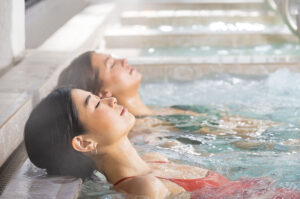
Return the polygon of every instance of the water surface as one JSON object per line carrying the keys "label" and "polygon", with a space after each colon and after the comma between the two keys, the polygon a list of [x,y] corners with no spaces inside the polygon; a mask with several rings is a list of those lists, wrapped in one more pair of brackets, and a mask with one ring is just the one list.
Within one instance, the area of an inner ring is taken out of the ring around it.
{"label": "water surface", "polygon": [[[195,111],[202,114],[201,116],[183,116],[175,115],[158,117],[173,124],[178,129],[175,131],[167,130],[161,126],[155,127],[156,131],[149,135],[136,137],[132,140],[137,148],[144,152],[154,151],[162,153],[175,162],[203,167],[219,173],[233,180],[244,178],[269,177],[274,187],[285,187],[291,189],[300,189],[300,74],[291,73],[286,68],[263,77],[235,76],[224,74],[214,74],[192,82],[177,82],[167,81],[143,84],[140,89],[140,93],[143,100],[147,105],[165,107],[179,105],[183,108]],[[268,128],[262,134],[253,132],[244,136],[240,136],[232,130],[220,127],[220,122],[224,116],[243,117],[266,121],[272,121],[274,125]],[[109,190],[110,185],[102,180],[95,180],[84,183],[81,198],[125,198],[122,194]],[[223,132],[217,135],[197,132],[204,126]],[[164,143],[176,141],[177,145],[168,148],[164,147]]]}

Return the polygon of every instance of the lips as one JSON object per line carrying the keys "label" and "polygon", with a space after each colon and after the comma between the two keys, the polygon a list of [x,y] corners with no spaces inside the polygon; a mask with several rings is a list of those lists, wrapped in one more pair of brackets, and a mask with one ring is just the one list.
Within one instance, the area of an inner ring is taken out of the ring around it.
{"label": "lips", "polygon": [[122,107],[122,109],[120,115],[121,116],[123,116],[127,110],[125,107]]}

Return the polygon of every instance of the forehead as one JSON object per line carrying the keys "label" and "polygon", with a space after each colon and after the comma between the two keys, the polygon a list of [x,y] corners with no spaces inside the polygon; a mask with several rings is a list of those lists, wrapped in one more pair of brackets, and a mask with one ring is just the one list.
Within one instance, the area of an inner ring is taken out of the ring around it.
{"label": "forehead", "polygon": [[111,57],[110,55],[106,54],[93,52],[91,55],[91,61],[93,65],[97,64],[104,63],[107,58]]}
{"label": "forehead", "polygon": [[77,89],[72,89],[71,93],[72,95],[72,99],[74,103],[77,108],[77,109],[84,105],[85,99],[86,101],[87,96],[92,95],[91,93],[83,90]]}

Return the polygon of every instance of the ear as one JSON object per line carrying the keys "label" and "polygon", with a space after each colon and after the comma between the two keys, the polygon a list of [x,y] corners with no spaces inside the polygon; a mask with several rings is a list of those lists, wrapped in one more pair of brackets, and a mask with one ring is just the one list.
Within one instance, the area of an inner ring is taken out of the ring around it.
{"label": "ear", "polygon": [[101,99],[104,98],[108,98],[112,97],[112,93],[108,90],[101,90],[98,94],[98,95]]}
{"label": "ear", "polygon": [[72,140],[72,147],[76,150],[80,152],[92,152],[97,149],[94,148],[98,145],[97,144],[94,140],[90,139],[89,139],[83,135],[81,135],[74,137]]}

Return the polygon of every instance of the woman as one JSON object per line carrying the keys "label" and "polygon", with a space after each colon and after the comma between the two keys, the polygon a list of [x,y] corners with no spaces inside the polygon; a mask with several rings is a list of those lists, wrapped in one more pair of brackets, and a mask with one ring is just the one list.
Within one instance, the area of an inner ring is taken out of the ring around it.
{"label": "woman", "polygon": [[118,59],[114,58],[110,55],[97,53],[90,51],[85,53],[84,53],[74,60],[72,62],[61,74],[58,81],[58,87],[65,86],[71,86],[92,92],[92,93],[101,97],[111,97],[113,96],[117,98],[119,103],[127,108],[133,115],[138,116],[158,114],[160,115],[173,114],[180,114],[184,113],[197,115],[195,112],[182,110],[173,108],[153,110],[146,106],[141,99],[138,93],[138,90],[141,82],[142,76],[136,69],[129,65],[126,59]]}
{"label": "woman", "polygon": [[[231,182],[222,176],[202,168],[171,163],[165,158],[156,154],[149,154],[144,156],[144,160],[140,157],[127,138],[128,133],[133,126],[135,121],[134,116],[123,107],[117,104],[115,98],[108,98],[102,99],[88,92],[78,89],[62,88],[54,91],[37,105],[32,112],[25,126],[25,145],[30,159],[36,166],[46,169],[49,174],[60,175],[67,175],[84,178],[88,177],[95,168],[105,175],[108,181],[112,184],[116,190],[132,195],[141,195],[159,199],[163,198],[187,191],[196,191],[192,194],[192,198],[197,198],[204,197],[208,189],[212,194],[219,187],[226,187],[218,190],[223,191],[224,195],[240,194],[239,189],[248,188],[255,185],[255,181],[243,181]],[[271,197],[281,194],[290,194],[287,196],[300,196],[297,192],[289,192],[283,190],[273,192]],[[251,194],[251,197],[262,194],[260,189],[260,192]],[[231,184],[233,188],[226,188],[227,184]]]}
{"label": "woman", "polygon": [[[58,82],[58,86],[62,86],[64,85],[71,86],[92,92],[92,93],[101,97],[109,97],[113,96],[117,98],[118,102],[129,110],[134,116],[159,115],[186,115],[197,116],[201,120],[207,118],[206,112],[196,113],[183,106],[178,106],[175,108],[166,108],[154,110],[146,106],[141,99],[138,93],[138,89],[141,82],[142,75],[134,68],[128,64],[127,59],[116,59],[109,55],[92,52],[86,52],[74,60],[61,74]],[[225,132],[237,133],[242,136],[247,137],[252,135],[256,136],[264,132],[266,129],[275,124],[271,122],[252,119],[239,116],[225,116],[220,118],[220,123],[213,129],[208,126],[201,126],[201,128],[196,131],[197,133],[222,134]],[[178,130],[178,128],[174,128],[171,121],[167,118],[160,119],[152,117],[144,117],[137,120],[134,130],[131,134],[131,137],[142,132],[146,132],[154,126],[158,126],[173,130]]]}

